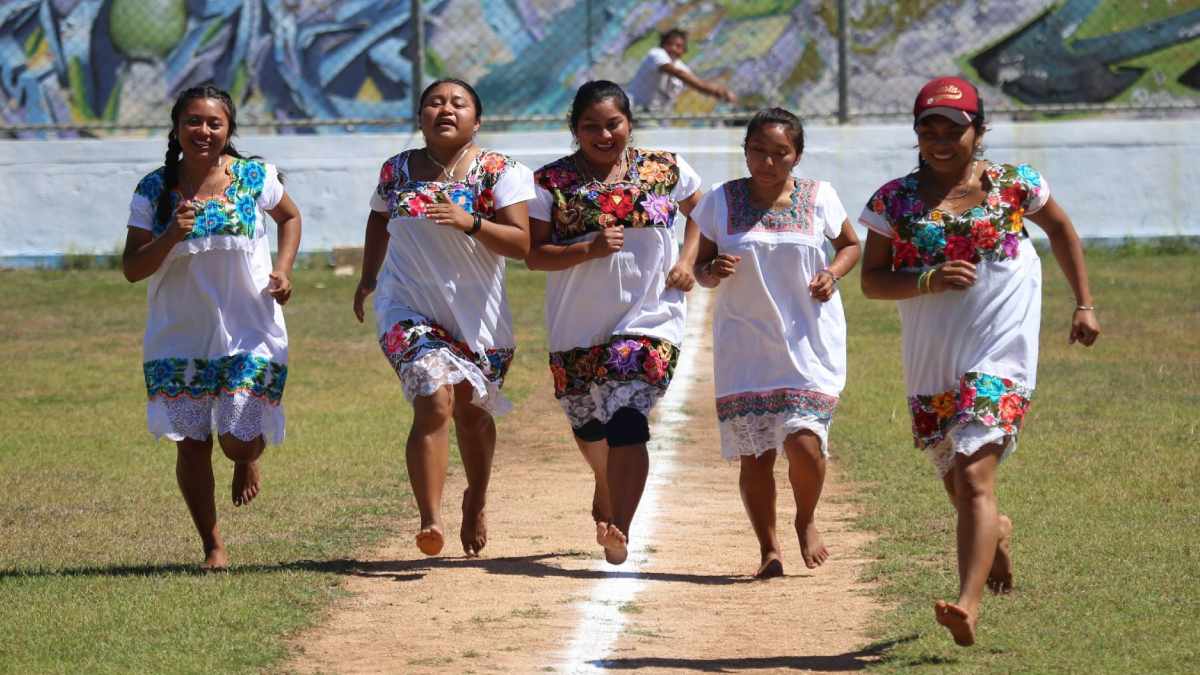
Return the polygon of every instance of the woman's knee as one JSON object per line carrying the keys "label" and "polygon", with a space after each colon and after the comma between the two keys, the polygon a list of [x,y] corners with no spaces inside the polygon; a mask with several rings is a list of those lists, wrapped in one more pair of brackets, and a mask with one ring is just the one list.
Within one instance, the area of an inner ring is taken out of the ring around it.
{"label": "woman's knee", "polygon": [[234,462],[243,463],[256,461],[261,455],[265,447],[264,438],[260,436],[249,441],[244,441],[231,434],[220,434],[219,443],[225,456]]}
{"label": "woman's knee", "polygon": [[446,427],[454,416],[455,397],[451,388],[446,386],[440,388],[428,396],[419,396],[413,399],[414,416],[413,424],[414,430],[427,431],[433,431]]}

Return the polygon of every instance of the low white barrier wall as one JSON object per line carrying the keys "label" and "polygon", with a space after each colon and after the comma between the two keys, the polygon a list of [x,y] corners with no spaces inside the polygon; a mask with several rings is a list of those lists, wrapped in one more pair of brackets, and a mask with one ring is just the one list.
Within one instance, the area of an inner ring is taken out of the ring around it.
{"label": "low white barrier wall", "polygon": [[[997,124],[984,138],[990,160],[1029,163],[1043,172],[1056,196],[1085,238],[1200,236],[1200,213],[1191,202],[1192,190],[1200,188],[1200,120],[1135,121],[1137,120]],[[0,141],[0,258],[118,252],[124,239],[129,198],[138,179],[162,163],[165,140]],[[422,145],[419,134],[241,137],[238,148],[276,163],[287,175],[287,189],[304,214],[303,251],[360,245],[370,197],[381,161],[405,148]],[[797,173],[833,182],[853,220],[871,193],[881,184],[914,168],[916,157],[914,134],[906,124],[875,126],[816,126],[806,129],[806,149]],[[746,174],[741,151],[742,129],[639,129],[634,133],[637,145],[680,151],[708,185]],[[571,151],[569,134],[565,131],[481,134],[480,144],[511,154],[533,168]]]}

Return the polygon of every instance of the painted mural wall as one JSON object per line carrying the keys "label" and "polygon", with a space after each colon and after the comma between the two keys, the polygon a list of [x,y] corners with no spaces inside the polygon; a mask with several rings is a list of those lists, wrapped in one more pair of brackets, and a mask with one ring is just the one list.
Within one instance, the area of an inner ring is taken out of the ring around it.
{"label": "painted mural wall", "polygon": [[[246,119],[284,120],[406,117],[411,109],[410,0],[2,0],[0,8],[0,126],[41,124],[82,125],[101,122],[160,127],[175,91],[210,80],[234,93]],[[626,82],[662,30],[677,25],[690,31],[689,66],[702,77],[721,81],[742,95],[741,107],[783,103],[808,115],[831,115],[837,108],[836,3],[832,0],[717,0],[702,2],[645,2],[632,0],[430,0],[425,3],[427,49],[423,68],[428,77],[455,75],[477,84],[490,115],[563,115],[576,85],[594,76]],[[963,73],[977,79],[992,109],[1091,104],[1200,107],[1200,0],[848,0],[851,114],[905,113],[919,84],[936,74]],[[695,93],[686,93],[674,104],[677,112],[730,111]]]}

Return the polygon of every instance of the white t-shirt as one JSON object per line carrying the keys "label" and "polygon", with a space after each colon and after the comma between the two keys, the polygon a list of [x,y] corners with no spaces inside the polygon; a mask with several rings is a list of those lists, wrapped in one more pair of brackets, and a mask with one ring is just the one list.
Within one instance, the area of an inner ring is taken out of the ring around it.
{"label": "white t-shirt", "polygon": [[655,47],[649,51],[627,87],[626,92],[636,107],[653,109],[669,106],[685,87],[682,80],[660,69],[663,65],[670,64],[690,73],[690,69],[682,60],[674,59],[661,47]]}

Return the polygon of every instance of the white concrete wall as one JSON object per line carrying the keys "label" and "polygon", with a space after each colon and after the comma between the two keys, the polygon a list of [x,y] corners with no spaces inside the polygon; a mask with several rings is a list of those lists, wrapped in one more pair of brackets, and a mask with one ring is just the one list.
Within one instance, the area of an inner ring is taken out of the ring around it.
{"label": "white concrete wall", "polygon": [[[1031,163],[1048,178],[1052,191],[1085,237],[1200,236],[1200,211],[1194,208],[1191,191],[1200,189],[1200,120],[1099,121],[996,125],[985,137],[989,159]],[[165,144],[155,140],[0,141],[0,258],[90,252],[118,252],[124,238],[129,198],[138,179],[161,163]],[[418,135],[359,135],[331,136],[271,136],[238,138],[239,149],[263,156],[286,172],[288,192],[300,206],[304,217],[303,250],[314,251],[361,244],[368,203],[380,163],[390,155],[421,143]],[[906,125],[878,126],[814,126],[806,130],[807,148],[798,173],[832,181],[853,219],[872,192],[885,181],[908,172],[915,165],[914,135]],[[746,174],[740,148],[741,129],[639,129],[635,134],[636,144],[680,151],[708,184]],[[569,133],[561,132],[482,134],[480,143],[511,154],[534,168],[571,151]]]}

